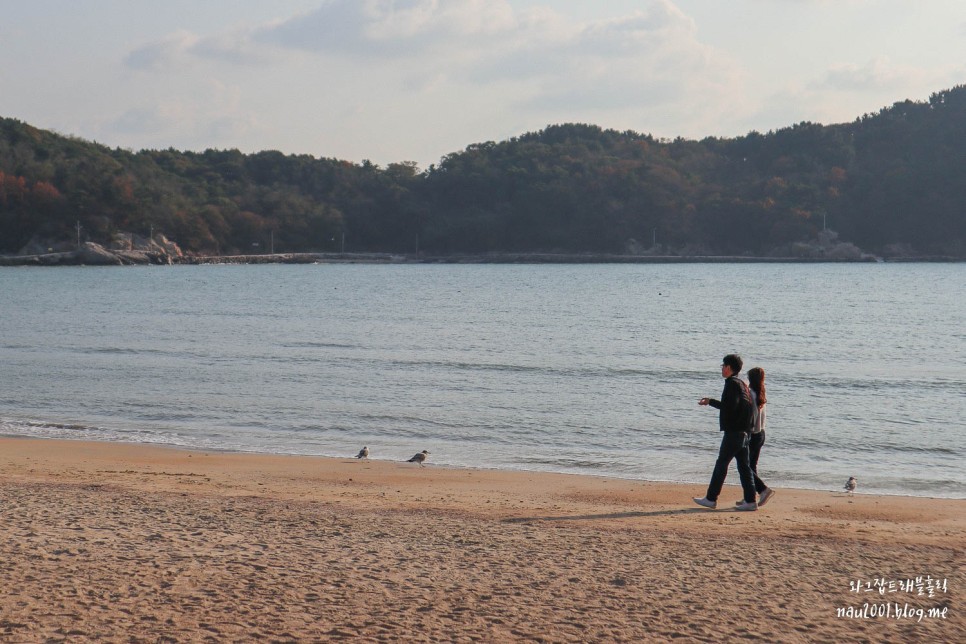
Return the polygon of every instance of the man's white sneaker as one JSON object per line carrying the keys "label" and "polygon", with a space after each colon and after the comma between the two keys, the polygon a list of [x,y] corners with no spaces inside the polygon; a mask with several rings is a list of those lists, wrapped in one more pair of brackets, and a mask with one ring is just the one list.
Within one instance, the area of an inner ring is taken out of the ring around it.
{"label": "man's white sneaker", "polygon": [[760,494],[758,502],[758,506],[760,507],[764,506],[767,501],[774,495],[774,491],[770,488],[765,488],[767,489]]}
{"label": "man's white sneaker", "polygon": [[711,501],[704,497],[694,497],[693,500],[698,505],[711,509],[715,509],[717,505],[715,501]]}
{"label": "man's white sneaker", "polygon": [[736,505],[736,511],[757,511],[758,507],[758,503],[754,502],[748,503],[743,502],[740,504]]}

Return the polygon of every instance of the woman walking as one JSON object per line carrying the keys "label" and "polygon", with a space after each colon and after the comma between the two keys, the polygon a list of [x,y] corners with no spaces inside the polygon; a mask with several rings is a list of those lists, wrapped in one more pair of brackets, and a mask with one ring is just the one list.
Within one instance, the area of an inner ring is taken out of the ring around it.
{"label": "woman walking", "polygon": [[765,484],[758,475],[757,466],[761,450],[765,442],[766,408],[767,401],[765,383],[765,371],[759,367],[754,367],[748,371],[749,385],[753,402],[758,406],[758,413],[754,428],[752,430],[749,443],[749,462],[753,475],[755,488],[758,495],[758,506],[762,507],[774,495],[774,491]]}

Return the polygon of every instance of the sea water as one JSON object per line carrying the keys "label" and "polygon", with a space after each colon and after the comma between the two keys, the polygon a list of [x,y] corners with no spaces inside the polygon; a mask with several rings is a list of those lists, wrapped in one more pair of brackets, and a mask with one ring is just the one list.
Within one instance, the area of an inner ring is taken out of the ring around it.
{"label": "sea water", "polygon": [[646,480],[707,484],[720,440],[715,410],[696,405],[701,396],[721,396],[721,356],[735,351],[767,372],[768,427],[758,472],[770,486],[839,491],[849,475],[859,478],[859,492],[966,498],[966,265],[960,264],[695,264],[478,265],[374,264],[130,267],[0,268],[0,434],[160,444],[199,449],[350,457],[367,444],[374,459],[401,461],[426,448],[430,464],[588,474]]}

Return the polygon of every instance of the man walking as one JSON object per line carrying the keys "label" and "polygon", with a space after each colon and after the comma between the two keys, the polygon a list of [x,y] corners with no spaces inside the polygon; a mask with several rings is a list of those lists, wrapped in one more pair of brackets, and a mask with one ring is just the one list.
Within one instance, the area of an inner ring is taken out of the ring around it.
{"label": "man walking", "polygon": [[745,427],[742,418],[741,408],[744,384],[737,377],[743,366],[743,360],[737,354],[729,354],[722,359],[721,372],[725,382],[720,401],[712,398],[702,398],[698,404],[719,409],[719,429],[724,433],[710,483],[705,497],[694,497],[694,502],[704,507],[714,509],[726,477],[731,461],[736,460],[744,497],[744,502],[736,506],[737,511],[757,511],[756,494],[753,475],[749,461],[749,427]]}

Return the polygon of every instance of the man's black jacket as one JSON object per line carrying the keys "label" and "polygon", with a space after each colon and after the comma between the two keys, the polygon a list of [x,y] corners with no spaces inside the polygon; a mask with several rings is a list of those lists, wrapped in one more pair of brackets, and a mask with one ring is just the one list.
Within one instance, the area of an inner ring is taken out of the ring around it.
{"label": "man's black jacket", "polygon": [[720,431],[731,432],[742,432],[747,430],[740,423],[741,382],[735,374],[726,379],[720,401],[715,399],[709,399],[709,405],[719,409],[719,425]]}

